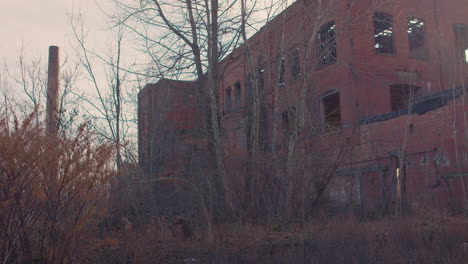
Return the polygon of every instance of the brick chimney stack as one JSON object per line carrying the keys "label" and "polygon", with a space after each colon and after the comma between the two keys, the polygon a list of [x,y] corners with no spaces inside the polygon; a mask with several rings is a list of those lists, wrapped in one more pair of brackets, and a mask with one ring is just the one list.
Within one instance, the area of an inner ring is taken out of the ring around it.
{"label": "brick chimney stack", "polygon": [[49,49],[48,72],[47,95],[46,118],[46,128],[48,133],[57,135],[59,126],[59,108],[58,110],[59,102],[59,70],[60,66],[59,61],[59,47],[55,46],[50,46]]}

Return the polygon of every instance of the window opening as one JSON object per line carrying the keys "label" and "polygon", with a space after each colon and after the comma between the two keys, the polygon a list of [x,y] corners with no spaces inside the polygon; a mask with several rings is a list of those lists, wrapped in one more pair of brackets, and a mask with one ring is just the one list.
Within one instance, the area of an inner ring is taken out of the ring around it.
{"label": "window opening", "polygon": [[280,65],[279,79],[278,81],[280,86],[284,86],[285,84],[285,60],[284,56],[281,56],[279,61]]}
{"label": "window opening", "polygon": [[456,24],[454,27],[457,46],[457,54],[460,58],[460,61],[467,63],[468,63],[468,25]]}
{"label": "window opening", "polygon": [[335,62],[337,58],[336,32],[336,26],[334,21],[332,21],[321,27],[318,33],[318,62],[320,67],[326,66]]}
{"label": "window opening", "polygon": [[296,80],[300,79],[301,74],[300,61],[300,57],[299,48],[297,47],[295,47],[292,54],[292,66],[291,71],[293,79]]}
{"label": "window opening", "polygon": [[398,111],[403,110],[408,108],[408,105],[411,99],[419,95],[421,88],[418,86],[407,84],[394,84],[390,86],[391,106],[391,110],[394,111]]}
{"label": "window opening", "polygon": [[421,59],[426,57],[426,53],[425,32],[425,24],[423,19],[413,17],[409,17],[407,23],[407,29],[409,41],[409,45],[410,57],[415,58],[419,58]]}
{"label": "window opening", "polygon": [[341,125],[341,118],[340,99],[339,92],[333,91],[323,96],[322,101],[323,114],[324,128],[325,132],[329,132],[338,129]]}
{"label": "window opening", "polygon": [[259,91],[262,91],[264,88],[264,69],[262,68],[260,68],[258,72],[258,87]]}
{"label": "window opening", "polygon": [[241,101],[241,85],[240,81],[237,81],[234,86],[235,86],[235,102],[237,106],[239,106]]}
{"label": "window opening", "polygon": [[376,12],[373,17],[374,21],[374,30],[375,48],[377,53],[386,54],[393,54],[394,52],[393,30],[392,21],[392,16],[389,14],[381,12]]}
{"label": "window opening", "polygon": [[294,127],[294,126],[296,111],[295,107],[290,107],[288,108],[282,112],[282,124],[284,129],[288,131],[292,131]]}
{"label": "window opening", "polygon": [[247,75],[246,88],[246,97],[248,101],[249,104],[251,104],[253,99],[253,87],[254,83],[251,72]]}
{"label": "window opening", "polygon": [[231,96],[231,87],[228,87],[226,90],[226,108],[229,109],[232,107]]}
{"label": "window opening", "polygon": [[263,90],[264,86],[264,69],[262,63],[262,56],[258,56],[258,90],[261,91]]}

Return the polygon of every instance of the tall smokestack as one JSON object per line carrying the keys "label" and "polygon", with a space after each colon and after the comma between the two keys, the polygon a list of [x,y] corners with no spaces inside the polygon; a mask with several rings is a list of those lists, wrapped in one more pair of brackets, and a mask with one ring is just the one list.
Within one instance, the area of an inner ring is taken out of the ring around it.
{"label": "tall smokestack", "polygon": [[59,66],[59,47],[55,46],[50,46],[49,49],[48,72],[47,98],[46,115],[46,128],[48,133],[57,135],[59,126],[59,111],[58,107],[59,103]]}

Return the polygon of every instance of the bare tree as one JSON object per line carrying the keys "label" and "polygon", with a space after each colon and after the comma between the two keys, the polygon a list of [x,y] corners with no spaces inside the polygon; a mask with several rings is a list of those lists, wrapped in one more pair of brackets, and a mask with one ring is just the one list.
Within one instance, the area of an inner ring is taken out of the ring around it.
{"label": "bare tree", "polygon": [[[94,95],[75,94],[80,97],[83,102],[81,106],[87,117],[91,120],[91,124],[100,135],[104,139],[113,143],[117,146],[116,157],[116,166],[120,169],[122,165],[122,148],[126,141],[129,131],[126,123],[133,121],[126,119],[123,111],[124,107],[124,86],[128,72],[122,70],[122,53],[124,37],[124,29],[122,25],[116,27],[116,36],[114,49],[111,48],[110,53],[107,57],[99,55],[91,50],[87,47],[84,21],[81,15],[79,15],[71,18],[72,28],[79,53],[80,63],[89,78],[91,84],[94,89]],[[99,64],[95,62],[96,57],[107,66],[106,82],[103,81],[98,73],[99,69]]]}

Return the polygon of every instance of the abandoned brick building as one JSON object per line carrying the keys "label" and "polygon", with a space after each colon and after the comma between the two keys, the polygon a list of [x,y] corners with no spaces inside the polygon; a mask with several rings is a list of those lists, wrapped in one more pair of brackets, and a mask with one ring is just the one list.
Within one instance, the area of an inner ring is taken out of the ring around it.
{"label": "abandoned brick building", "polygon": [[[298,131],[296,149],[288,163],[303,179],[312,178],[324,167],[334,167],[326,189],[326,199],[339,203],[358,204],[370,209],[395,206],[403,196],[411,207],[424,206],[439,208],[466,209],[468,204],[468,107],[466,103],[468,83],[468,5],[466,0],[396,0],[392,1],[360,0],[321,1],[298,0],[250,38],[247,45],[242,45],[222,60],[223,75],[218,94],[220,109],[218,114],[223,133],[223,145],[226,157],[225,165],[231,184],[242,183],[248,158],[249,140],[252,132],[248,125],[252,118],[254,87],[259,101],[258,163],[274,160],[272,152],[276,153],[275,163],[286,163],[289,143],[294,131]],[[161,79],[157,84],[148,84],[139,94],[139,164],[146,172],[164,176],[181,176],[202,173],[207,164],[208,136],[203,131],[204,115],[200,114],[195,81],[182,81]],[[278,172],[273,177],[286,174],[285,169],[278,165]],[[308,188],[304,180],[297,188],[303,191]]]}

